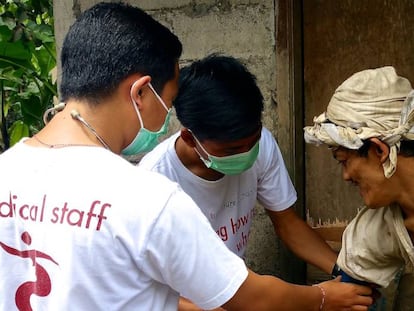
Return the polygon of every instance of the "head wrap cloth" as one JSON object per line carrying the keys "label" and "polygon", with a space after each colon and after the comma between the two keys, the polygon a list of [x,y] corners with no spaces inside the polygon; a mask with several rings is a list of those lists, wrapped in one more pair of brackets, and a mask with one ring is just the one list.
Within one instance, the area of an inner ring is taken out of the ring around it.
{"label": "head wrap cloth", "polygon": [[375,137],[386,143],[390,148],[390,154],[388,159],[383,165],[384,173],[387,178],[391,177],[395,171],[397,163],[397,154],[399,150],[401,140],[414,140],[414,92],[410,83],[407,79],[397,75],[395,69],[390,66],[365,70],[356,73],[342,83],[336,90],[330,101],[326,111],[313,119],[315,125],[304,127],[304,137],[306,142],[318,145],[325,144],[332,146],[340,146],[350,149],[358,149],[363,145],[363,141]]}

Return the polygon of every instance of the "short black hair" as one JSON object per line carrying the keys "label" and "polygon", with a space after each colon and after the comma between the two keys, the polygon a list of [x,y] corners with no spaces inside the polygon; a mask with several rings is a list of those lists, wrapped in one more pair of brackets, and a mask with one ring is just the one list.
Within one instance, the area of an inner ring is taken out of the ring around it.
{"label": "short black hair", "polygon": [[368,152],[371,145],[371,141],[369,140],[365,140],[364,139],[363,144],[357,151],[358,155],[362,157],[366,157],[368,156]]}
{"label": "short black hair", "polygon": [[178,95],[174,102],[177,117],[183,126],[190,129],[199,140],[212,140],[222,142],[237,140],[253,135],[261,126],[261,120],[263,108],[263,96],[257,85],[255,76],[239,61],[233,57],[216,54],[212,54],[202,59],[194,62],[190,65],[181,69],[180,74]]}
{"label": "short black hair", "polygon": [[[400,145],[400,149],[398,153],[400,155],[406,157],[414,157],[414,141],[408,140],[402,140]],[[370,140],[365,140],[362,145],[357,151],[359,156],[366,157],[368,156],[368,151],[372,143]]]}
{"label": "short black hair", "polygon": [[117,3],[100,3],[83,12],[70,28],[64,40],[61,53],[62,77],[60,87],[60,95],[62,101],[72,98],[96,101],[109,95],[118,87],[119,83],[130,75],[136,73],[151,76],[153,85],[157,91],[161,91],[167,81],[171,80],[175,75],[175,67],[182,52],[182,45],[178,38],[169,30],[140,9],[127,4]]}
{"label": "short black hair", "polygon": [[400,151],[399,154],[406,157],[414,157],[414,141],[410,140],[405,140],[401,141]]}

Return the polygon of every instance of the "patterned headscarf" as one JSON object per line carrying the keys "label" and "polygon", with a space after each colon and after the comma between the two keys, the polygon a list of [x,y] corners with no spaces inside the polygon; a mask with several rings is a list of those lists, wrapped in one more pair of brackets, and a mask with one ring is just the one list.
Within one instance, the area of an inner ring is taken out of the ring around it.
{"label": "patterned headscarf", "polygon": [[414,140],[414,92],[410,83],[407,79],[397,75],[395,69],[390,66],[366,70],[356,73],[342,83],[336,90],[330,101],[326,111],[313,119],[315,125],[304,127],[304,137],[306,142],[318,145],[325,144],[332,146],[342,146],[349,149],[357,150],[363,145],[363,141],[374,137],[379,139],[390,147],[390,154],[388,159],[383,165],[385,177],[389,178],[394,174],[397,163],[397,157],[401,140]]}

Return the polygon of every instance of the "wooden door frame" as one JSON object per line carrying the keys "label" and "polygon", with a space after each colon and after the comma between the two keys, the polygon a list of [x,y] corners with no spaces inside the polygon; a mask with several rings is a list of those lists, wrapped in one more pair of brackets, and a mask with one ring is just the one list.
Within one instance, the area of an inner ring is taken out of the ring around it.
{"label": "wooden door frame", "polygon": [[[298,199],[295,205],[296,212],[304,219],[306,218],[304,203],[304,189],[305,184],[304,177],[304,151],[303,128],[304,117],[303,100],[303,78],[302,9],[302,1],[290,0],[275,1],[275,6],[276,78],[276,92],[275,99],[278,118],[276,136],[288,170],[297,192]],[[286,247],[282,246],[280,250],[280,277],[291,282],[305,284],[306,280],[306,264],[290,252]]]}

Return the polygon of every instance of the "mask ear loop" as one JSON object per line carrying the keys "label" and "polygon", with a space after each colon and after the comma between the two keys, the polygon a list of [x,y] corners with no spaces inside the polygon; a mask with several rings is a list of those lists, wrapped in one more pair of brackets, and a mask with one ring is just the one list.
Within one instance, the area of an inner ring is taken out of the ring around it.
{"label": "mask ear loop", "polygon": [[133,84],[130,91],[130,97],[134,108],[137,114],[140,124],[141,128],[145,128],[144,127],[143,121],[141,115],[137,106],[137,104],[133,98],[133,94],[132,92],[135,85],[138,81],[138,80],[133,83]]}
{"label": "mask ear loop", "polygon": [[167,112],[169,112],[171,108],[169,109],[162,98],[160,96],[155,90],[150,82],[149,84],[148,82],[148,87],[149,87],[156,97],[161,103],[164,108],[165,108]]}
{"label": "mask ear loop", "polygon": [[197,143],[203,151],[207,156],[211,156],[202,145],[198,139],[193,135],[193,137]]}
{"label": "mask ear loop", "polygon": [[198,148],[194,147],[195,152],[197,153],[201,161],[204,163],[207,168],[210,168],[211,164],[211,160],[209,159],[210,155],[201,144],[199,140],[195,137],[194,133],[189,129],[188,130],[192,135],[195,141],[200,147],[207,156],[208,158],[208,160],[203,157],[197,149]]}

